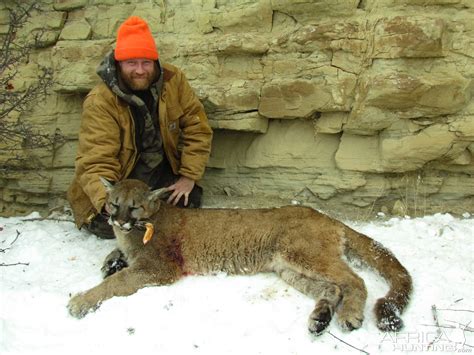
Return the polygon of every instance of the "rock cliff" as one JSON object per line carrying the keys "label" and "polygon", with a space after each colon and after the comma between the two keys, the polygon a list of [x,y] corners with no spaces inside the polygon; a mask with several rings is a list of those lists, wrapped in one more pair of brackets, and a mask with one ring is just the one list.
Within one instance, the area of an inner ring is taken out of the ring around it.
{"label": "rock cliff", "polygon": [[[0,179],[0,210],[3,215],[46,209],[61,203],[74,171],[74,161],[83,97],[99,81],[94,71],[105,53],[113,47],[116,30],[122,21],[131,15],[141,16],[148,21],[156,40],[161,59],[181,67],[205,106],[215,133],[211,158],[202,184],[208,197],[223,195],[253,199],[262,196],[301,200],[323,209],[408,214],[474,211],[474,0],[182,0],[178,1],[150,0],[42,0],[41,10],[33,15],[23,31],[28,34],[43,29],[42,42],[11,84],[18,90],[23,90],[34,77],[38,64],[53,69],[54,86],[49,96],[20,117],[42,131],[61,135],[65,141],[53,149],[23,150],[21,154],[41,164],[1,170]],[[0,5],[0,35],[8,28],[7,5]],[[8,164],[8,154],[3,154],[0,164]]]}

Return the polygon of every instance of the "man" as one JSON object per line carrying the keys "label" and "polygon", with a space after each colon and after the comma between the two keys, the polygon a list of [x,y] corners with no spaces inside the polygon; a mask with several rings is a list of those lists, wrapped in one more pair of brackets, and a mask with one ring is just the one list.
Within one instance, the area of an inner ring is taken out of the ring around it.
{"label": "man", "polygon": [[146,22],[139,17],[131,16],[118,29],[115,49],[106,56],[97,71],[102,81],[89,93],[84,101],[74,179],[68,191],[68,197],[78,228],[84,227],[101,238],[113,238],[112,228],[106,223],[108,213],[104,209],[106,192],[98,177],[102,176],[111,181],[119,181],[126,178],[135,178],[144,181],[153,189],[167,186],[170,193],[168,202],[183,207],[187,206],[200,207],[202,190],[196,183],[203,175],[210,152],[212,135],[203,107],[180,70],[170,64],[161,64],[155,42]]}

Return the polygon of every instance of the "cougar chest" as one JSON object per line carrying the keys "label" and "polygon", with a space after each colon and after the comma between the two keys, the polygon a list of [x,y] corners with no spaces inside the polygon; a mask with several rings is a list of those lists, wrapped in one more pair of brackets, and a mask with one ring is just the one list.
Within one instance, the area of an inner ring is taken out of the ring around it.
{"label": "cougar chest", "polygon": [[[178,266],[181,270],[185,271],[185,259],[183,255],[182,249],[183,245],[183,237],[177,236],[168,236],[162,243],[158,243],[159,253],[161,257],[174,264]],[[162,236],[158,236],[159,239]]]}

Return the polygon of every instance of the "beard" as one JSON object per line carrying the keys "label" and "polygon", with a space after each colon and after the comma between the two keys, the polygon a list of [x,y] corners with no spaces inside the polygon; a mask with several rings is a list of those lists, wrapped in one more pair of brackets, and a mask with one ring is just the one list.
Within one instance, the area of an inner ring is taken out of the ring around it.
{"label": "beard", "polygon": [[120,74],[123,80],[132,90],[136,91],[140,91],[149,89],[152,83],[154,82],[156,74],[155,68],[152,72],[146,72],[142,74],[138,75],[134,73],[126,73],[120,70]]}

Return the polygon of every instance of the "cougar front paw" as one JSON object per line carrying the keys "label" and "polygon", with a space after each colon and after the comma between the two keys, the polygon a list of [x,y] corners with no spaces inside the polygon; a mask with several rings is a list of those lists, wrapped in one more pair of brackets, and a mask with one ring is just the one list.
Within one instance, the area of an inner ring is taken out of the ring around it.
{"label": "cougar front paw", "polygon": [[118,258],[116,259],[110,259],[105,261],[103,267],[101,268],[102,274],[104,279],[125,268],[129,266],[125,258]]}
{"label": "cougar front paw", "polygon": [[129,266],[128,265],[125,255],[118,249],[116,249],[107,256],[101,269],[103,278],[106,278],[119,271]]}
{"label": "cougar front paw", "polygon": [[67,307],[70,314],[74,317],[78,318],[82,318],[89,313],[95,311],[101,304],[97,302],[92,302],[88,299],[86,295],[81,293],[72,297],[69,302]]}

